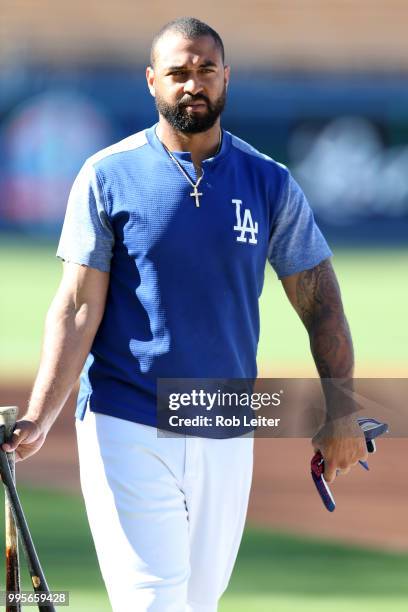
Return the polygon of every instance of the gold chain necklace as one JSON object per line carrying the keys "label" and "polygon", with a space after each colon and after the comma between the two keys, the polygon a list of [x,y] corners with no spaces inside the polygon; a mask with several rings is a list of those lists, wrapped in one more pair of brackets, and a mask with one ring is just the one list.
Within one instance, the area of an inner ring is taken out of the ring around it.
{"label": "gold chain necklace", "polygon": [[[188,173],[186,172],[181,164],[171,152],[166,145],[162,142],[163,146],[170,157],[176,165],[179,170],[184,176],[193,188],[193,192],[190,193],[190,196],[195,198],[196,207],[199,207],[200,205],[199,197],[203,195],[203,193],[198,191],[199,184],[200,184],[204,176],[204,171],[201,167],[201,174],[195,184],[192,180]],[[221,147],[222,135],[222,130],[220,129],[219,143],[215,156],[219,153]]]}

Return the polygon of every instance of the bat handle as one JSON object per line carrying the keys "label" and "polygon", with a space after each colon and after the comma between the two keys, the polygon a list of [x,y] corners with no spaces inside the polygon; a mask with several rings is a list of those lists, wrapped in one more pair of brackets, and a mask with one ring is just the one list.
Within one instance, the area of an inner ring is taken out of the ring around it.
{"label": "bat handle", "polygon": [[[6,592],[16,593],[20,593],[20,571],[17,527],[12,512],[8,496],[5,494],[5,539],[6,569]],[[4,406],[0,408],[0,442],[9,441],[12,437],[18,413],[18,406]],[[15,456],[14,451],[6,454],[8,464],[10,472],[11,478],[15,483]],[[6,603],[6,612],[20,612],[21,608],[20,603]]]}
{"label": "bat handle", "polygon": [[[21,589],[20,580],[20,570],[19,557],[17,529],[7,495],[5,497],[5,535],[6,557],[6,592],[20,593]],[[12,478],[15,482],[15,459],[14,452],[7,453],[7,458],[9,465]],[[20,612],[21,608],[20,602],[13,604],[6,604],[6,612]]]}

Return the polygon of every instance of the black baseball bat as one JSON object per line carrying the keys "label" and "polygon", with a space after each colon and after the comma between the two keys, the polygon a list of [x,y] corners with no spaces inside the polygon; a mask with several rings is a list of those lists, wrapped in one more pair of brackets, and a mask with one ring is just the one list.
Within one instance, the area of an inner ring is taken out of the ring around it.
{"label": "black baseball bat", "polygon": [[[14,482],[7,457],[6,453],[0,446],[0,475],[6,490],[10,505],[17,528],[20,539],[21,540],[33,586],[35,592],[47,595],[47,605],[38,604],[38,609],[42,612],[55,612],[55,608],[50,601],[50,592],[33,542],[23,510]],[[0,444],[4,439],[4,425],[0,429]]]}

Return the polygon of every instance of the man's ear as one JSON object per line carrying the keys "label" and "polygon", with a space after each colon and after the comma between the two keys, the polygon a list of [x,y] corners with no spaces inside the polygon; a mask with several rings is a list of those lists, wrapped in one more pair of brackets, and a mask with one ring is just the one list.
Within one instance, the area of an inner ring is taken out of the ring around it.
{"label": "man's ear", "polygon": [[146,69],[146,77],[147,83],[150,93],[154,98],[155,96],[155,85],[154,87],[155,78],[154,69],[150,66],[149,65]]}
{"label": "man's ear", "polygon": [[226,65],[228,66],[224,66],[224,76],[226,88],[228,88],[229,84],[230,77],[230,73],[231,71],[230,66]]}

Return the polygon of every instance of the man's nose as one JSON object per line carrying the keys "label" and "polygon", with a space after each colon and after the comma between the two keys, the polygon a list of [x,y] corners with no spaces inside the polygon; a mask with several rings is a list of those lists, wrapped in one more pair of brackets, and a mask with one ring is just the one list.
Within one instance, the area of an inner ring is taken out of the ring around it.
{"label": "man's nose", "polygon": [[184,93],[190,93],[191,95],[195,95],[202,91],[203,87],[200,80],[198,76],[194,75],[196,76],[190,76],[184,85]]}

